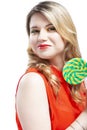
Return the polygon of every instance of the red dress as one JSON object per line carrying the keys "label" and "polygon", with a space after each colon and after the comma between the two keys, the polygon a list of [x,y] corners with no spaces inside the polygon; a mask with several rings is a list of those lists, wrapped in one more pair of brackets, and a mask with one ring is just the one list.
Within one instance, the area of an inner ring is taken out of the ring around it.
{"label": "red dress", "polygon": [[[40,74],[43,79],[45,83],[46,90],[49,104],[50,111],[50,115],[51,121],[52,130],[65,130],[78,116],[84,109],[85,108],[85,104],[78,104],[74,102],[70,94],[70,87],[68,83],[66,83],[62,75],[62,72],[53,67],[52,66],[52,70],[54,73],[59,79],[61,83],[61,88],[60,86],[59,92],[57,98],[55,98],[55,96],[53,92],[52,88],[44,76],[44,75],[37,71],[36,69],[32,68],[29,69],[25,72],[27,73],[31,72],[35,72],[39,74]],[[22,129],[18,116],[16,111],[16,123],[17,121],[18,130],[22,130]]]}

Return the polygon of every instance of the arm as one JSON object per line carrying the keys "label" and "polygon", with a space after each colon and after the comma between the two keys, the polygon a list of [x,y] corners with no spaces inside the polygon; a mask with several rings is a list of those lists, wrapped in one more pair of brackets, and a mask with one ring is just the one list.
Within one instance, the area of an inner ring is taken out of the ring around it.
{"label": "arm", "polygon": [[29,72],[31,73],[26,74],[22,79],[19,85],[19,86],[16,99],[16,104],[18,116],[23,129],[24,130],[51,130],[50,117],[49,113],[49,109],[47,97],[45,85],[43,80],[41,76],[33,72]]}
{"label": "arm", "polygon": [[84,110],[74,122],[65,130],[87,130],[87,109],[85,110]]}
{"label": "arm", "polygon": [[[86,108],[78,117],[66,130],[87,130],[87,90],[86,91]],[[86,89],[87,89],[87,85],[85,81],[85,85]]]}

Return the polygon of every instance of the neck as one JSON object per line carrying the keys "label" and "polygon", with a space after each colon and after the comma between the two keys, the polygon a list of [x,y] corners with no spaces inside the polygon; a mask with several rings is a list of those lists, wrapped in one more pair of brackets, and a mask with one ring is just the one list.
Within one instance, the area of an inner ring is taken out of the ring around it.
{"label": "neck", "polygon": [[63,70],[62,69],[64,65],[64,63],[63,58],[60,57],[56,57],[50,60],[51,65],[52,65],[56,66],[59,70]]}

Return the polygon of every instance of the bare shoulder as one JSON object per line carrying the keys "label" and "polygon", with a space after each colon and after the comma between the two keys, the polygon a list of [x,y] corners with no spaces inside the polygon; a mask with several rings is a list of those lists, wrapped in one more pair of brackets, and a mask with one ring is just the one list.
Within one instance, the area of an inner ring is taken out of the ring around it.
{"label": "bare shoulder", "polygon": [[27,95],[27,99],[25,99],[31,102],[32,100],[32,103],[36,102],[36,98],[38,103],[41,102],[41,98],[44,102],[45,101],[47,100],[47,96],[45,84],[43,79],[38,73],[32,72],[28,72],[30,73],[25,74],[20,81],[18,88],[17,97],[17,98],[21,100],[23,96],[23,99],[26,98]]}
{"label": "bare shoulder", "polygon": [[[31,72],[26,74],[25,74],[20,81],[17,93],[16,101],[17,111],[20,120],[22,125],[23,125],[24,130],[28,130],[29,128],[35,130],[37,128],[39,130],[43,129],[48,130],[50,130],[50,123],[49,108],[47,95],[44,81],[42,77],[37,73],[33,72]],[[28,122],[30,122],[30,126],[29,124]],[[36,125],[33,125],[34,124]]]}
{"label": "bare shoulder", "polygon": [[28,82],[29,84],[33,83],[31,82],[32,80],[34,84],[34,82],[40,81],[38,82],[43,82],[43,79],[38,73],[34,72],[30,72],[26,74],[22,77],[22,78],[20,83],[24,83]]}
{"label": "bare shoulder", "polygon": [[18,89],[19,91],[22,90],[26,90],[26,89],[30,90],[28,89],[33,90],[33,88],[35,92],[37,89],[37,92],[39,88],[39,91],[43,89],[45,89],[45,84],[43,79],[38,73],[32,72],[28,72],[30,73],[25,74],[20,81]]}

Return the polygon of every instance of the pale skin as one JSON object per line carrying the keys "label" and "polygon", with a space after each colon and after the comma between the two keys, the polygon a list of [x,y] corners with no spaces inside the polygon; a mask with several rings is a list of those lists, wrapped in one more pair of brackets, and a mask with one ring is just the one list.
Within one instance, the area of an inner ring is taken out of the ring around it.
{"label": "pale skin", "polygon": [[[51,130],[51,126],[49,108],[48,101],[46,91],[44,82],[41,76],[40,75],[33,72],[31,72],[23,76],[23,77],[20,82],[16,98],[16,102],[17,112],[22,126],[23,130]],[[65,47],[66,44],[58,33],[54,27],[42,14],[38,13],[36,13],[31,17],[30,26],[30,45],[35,54],[41,58],[46,59],[48,59],[51,63],[52,64],[56,66],[61,70],[63,66],[63,51]],[[86,110],[83,112],[81,114],[78,118],[78,120],[87,130],[87,107]],[[77,125],[75,121],[74,121],[72,125],[77,129],[75,130],[82,130],[82,128],[78,125]],[[65,130],[73,130],[72,127],[70,127]],[[48,46],[43,47],[42,44]]]}
{"label": "pale skin", "polygon": [[[39,13],[37,13],[33,15],[31,19],[30,26],[30,40],[29,42],[31,47],[36,55],[41,58],[45,59],[49,59],[50,62],[56,66],[60,67],[60,70],[63,66],[63,57],[62,59],[63,55],[66,42],[65,44],[63,40],[61,37],[57,32],[55,28],[44,16]],[[44,45],[42,44],[47,45],[49,46],[45,48],[45,49],[38,46],[42,45]]]}

